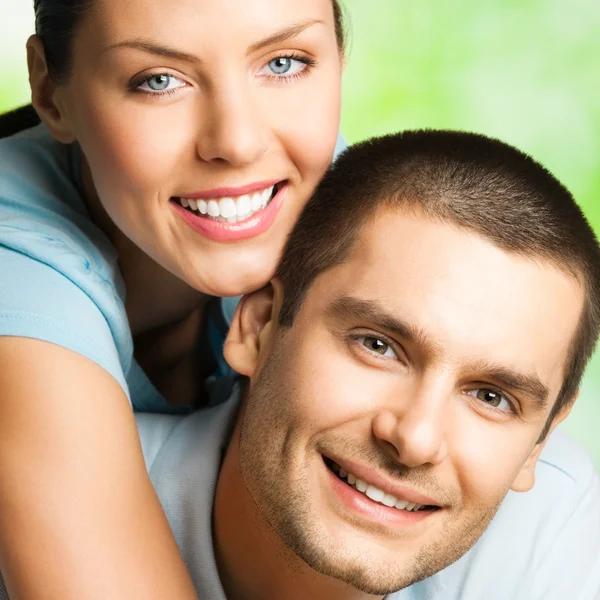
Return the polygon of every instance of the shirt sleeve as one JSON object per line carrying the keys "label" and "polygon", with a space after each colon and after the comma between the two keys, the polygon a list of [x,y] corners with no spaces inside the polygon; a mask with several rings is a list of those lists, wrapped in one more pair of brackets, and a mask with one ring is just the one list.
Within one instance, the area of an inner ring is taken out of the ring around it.
{"label": "shirt sleeve", "polygon": [[70,279],[50,266],[9,248],[0,246],[0,336],[16,336],[42,340],[63,347],[88,358],[103,368],[116,379],[129,398],[128,387],[111,330],[105,317],[92,298]]}

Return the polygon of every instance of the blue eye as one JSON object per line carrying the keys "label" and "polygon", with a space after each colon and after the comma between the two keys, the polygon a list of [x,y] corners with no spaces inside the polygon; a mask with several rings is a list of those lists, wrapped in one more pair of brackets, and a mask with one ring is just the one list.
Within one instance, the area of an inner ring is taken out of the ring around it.
{"label": "blue eye", "polygon": [[261,69],[260,74],[278,78],[288,78],[300,74],[309,67],[314,65],[314,60],[304,57],[280,56],[271,60]]}
{"label": "blue eye", "polygon": [[184,87],[186,83],[179,79],[167,73],[159,73],[151,76],[145,79],[136,89],[146,93],[159,95],[163,93],[171,92],[180,87]]}
{"label": "blue eye", "polygon": [[292,59],[285,57],[279,57],[269,62],[269,66],[273,73],[280,75],[287,74],[291,70],[292,66]]}

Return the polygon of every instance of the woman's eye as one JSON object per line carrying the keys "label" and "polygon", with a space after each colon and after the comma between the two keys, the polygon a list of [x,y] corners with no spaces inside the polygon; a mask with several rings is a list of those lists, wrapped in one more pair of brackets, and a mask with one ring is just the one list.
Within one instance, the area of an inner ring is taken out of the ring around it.
{"label": "woman's eye", "polygon": [[356,340],[368,350],[381,356],[392,358],[397,358],[397,355],[390,345],[379,338],[367,336],[357,336]]}
{"label": "woman's eye", "polygon": [[492,389],[484,388],[479,388],[466,392],[470,395],[491,407],[507,412],[513,411],[513,406],[511,403],[502,393]]}
{"label": "woman's eye", "polygon": [[144,80],[137,88],[140,91],[152,94],[159,94],[169,92],[186,85],[186,83],[179,79],[171,75],[165,73],[153,75]]}
{"label": "woman's eye", "polygon": [[279,77],[291,77],[300,73],[306,69],[308,65],[308,61],[286,56],[281,56],[270,60],[260,72],[260,73],[264,75]]}

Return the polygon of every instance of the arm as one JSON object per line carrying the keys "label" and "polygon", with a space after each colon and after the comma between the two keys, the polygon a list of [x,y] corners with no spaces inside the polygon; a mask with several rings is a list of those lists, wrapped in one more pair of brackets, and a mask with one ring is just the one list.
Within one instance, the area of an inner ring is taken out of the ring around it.
{"label": "arm", "polygon": [[122,388],[106,371],[92,361],[66,349],[42,341],[17,337],[0,337],[0,568],[12,600],[57,600],[156,599],[191,600],[197,597],[146,471],[133,415]]}

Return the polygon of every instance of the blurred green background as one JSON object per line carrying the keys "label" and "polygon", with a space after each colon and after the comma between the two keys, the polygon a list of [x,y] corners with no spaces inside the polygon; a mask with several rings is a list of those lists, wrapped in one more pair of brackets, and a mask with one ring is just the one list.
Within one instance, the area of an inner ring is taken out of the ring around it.
{"label": "blurred green background", "polygon": [[[573,192],[596,229],[600,234],[600,94],[596,90],[600,77],[600,3],[596,0],[453,0],[343,0],[348,18],[350,41],[344,88],[343,132],[351,143],[376,134],[418,127],[453,128],[483,132],[512,143],[540,160]],[[28,91],[24,43],[33,28],[32,0],[0,0],[0,55],[2,74],[0,81],[0,112],[28,102]],[[600,471],[600,353],[597,353],[587,372],[582,392],[569,419],[562,426],[588,449]]]}

